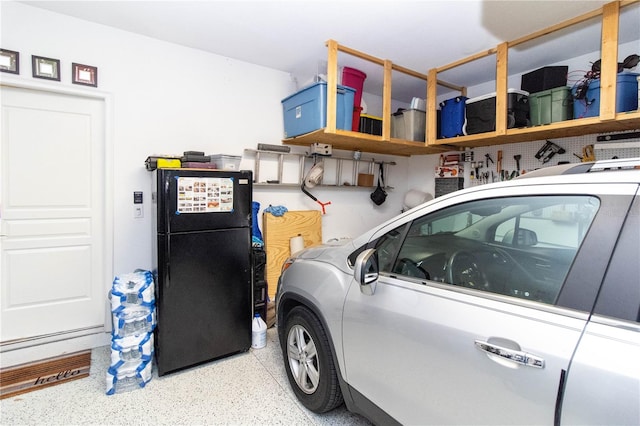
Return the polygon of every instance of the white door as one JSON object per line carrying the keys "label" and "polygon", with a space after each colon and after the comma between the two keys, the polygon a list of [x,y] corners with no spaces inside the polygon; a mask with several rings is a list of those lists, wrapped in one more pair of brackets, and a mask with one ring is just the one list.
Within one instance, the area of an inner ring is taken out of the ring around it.
{"label": "white door", "polygon": [[1,212],[0,265],[1,287],[1,345],[41,338],[62,340],[72,334],[82,334],[83,330],[104,329],[106,292],[105,274],[111,270],[104,260],[109,258],[105,245],[105,99],[7,86],[3,85],[1,89]]}

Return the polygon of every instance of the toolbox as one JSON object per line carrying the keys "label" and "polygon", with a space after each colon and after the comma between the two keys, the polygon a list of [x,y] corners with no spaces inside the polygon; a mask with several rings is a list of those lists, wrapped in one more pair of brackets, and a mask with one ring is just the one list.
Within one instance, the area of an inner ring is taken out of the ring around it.
{"label": "toolbox", "polygon": [[145,167],[148,171],[152,171],[158,168],[181,168],[181,162],[180,157],[162,156],[148,156],[145,162]]}
{"label": "toolbox", "polygon": [[[466,100],[466,116],[464,130],[466,135],[495,131],[496,109],[496,92]],[[528,125],[529,107],[528,97],[529,93],[525,91],[514,89],[508,89],[507,96],[507,128],[520,127],[524,127]]]}
{"label": "toolbox", "polygon": [[463,96],[459,96],[454,98],[448,99],[441,103],[440,104],[441,109],[440,122],[440,132],[439,137],[446,138],[460,136],[464,135],[463,129],[465,118],[465,105],[468,98]]}
{"label": "toolbox", "polygon": [[[282,100],[284,123],[284,138],[290,138],[317,130],[326,127],[327,117],[327,82],[317,82]],[[337,85],[337,100],[336,123],[337,129],[352,130],[352,124],[355,90],[349,87]]]}
{"label": "toolbox", "polygon": [[[616,92],[616,113],[630,111],[638,110],[638,77],[640,74],[632,73],[620,73],[617,75]],[[584,98],[580,99],[575,99],[579,84],[577,84],[571,89],[574,96],[573,117],[579,118],[599,116],[600,112],[600,79],[594,79],[588,83],[588,87]]]}
{"label": "toolbox", "polygon": [[546,66],[522,75],[521,80],[521,90],[531,93],[539,92],[567,85],[568,66]]}
{"label": "toolbox", "polygon": [[571,94],[571,87],[564,86],[529,94],[530,121],[532,126],[552,123],[567,120],[572,118],[573,110],[573,98]]}

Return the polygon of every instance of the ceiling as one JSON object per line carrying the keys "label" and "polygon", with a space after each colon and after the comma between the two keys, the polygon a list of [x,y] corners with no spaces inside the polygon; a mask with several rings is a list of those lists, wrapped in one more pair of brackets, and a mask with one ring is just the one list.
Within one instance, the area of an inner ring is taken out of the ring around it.
{"label": "ceiling", "polygon": [[[318,65],[327,59],[326,40],[333,39],[343,45],[425,74],[428,70],[494,47],[504,40],[512,40],[600,7],[609,1],[541,0],[488,1],[476,0],[352,0],[330,1],[298,0],[209,0],[205,1],[21,1],[26,4],[82,19],[290,73],[302,84],[318,72]],[[573,38],[563,38],[562,42],[533,43],[521,54],[527,57],[525,69],[510,68],[518,62],[518,52],[509,53],[510,72],[516,73],[599,50],[600,26],[598,20],[572,29]],[[467,86],[494,79],[495,61],[492,56],[487,61],[447,72],[441,79]],[[381,68],[341,53],[339,63],[361,69],[367,73],[366,85],[381,85]],[[621,39],[640,39],[640,7],[633,7],[629,19],[631,24],[621,26]],[[401,100],[403,94],[394,74],[393,97]]]}

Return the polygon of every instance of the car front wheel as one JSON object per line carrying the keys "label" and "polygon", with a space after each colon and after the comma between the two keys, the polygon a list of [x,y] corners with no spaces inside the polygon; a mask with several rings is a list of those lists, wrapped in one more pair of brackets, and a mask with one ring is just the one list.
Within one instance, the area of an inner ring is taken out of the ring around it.
{"label": "car front wheel", "polygon": [[335,366],[327,336],[320,322],[312,312],[305,307],[299,306],[292,309],[287,316],[285,327],[286,343],[283,352],[288,379],[295,394],[305,407],[314,412],[321,413],[328,411],[343,403],[343,398],[339,385]]}

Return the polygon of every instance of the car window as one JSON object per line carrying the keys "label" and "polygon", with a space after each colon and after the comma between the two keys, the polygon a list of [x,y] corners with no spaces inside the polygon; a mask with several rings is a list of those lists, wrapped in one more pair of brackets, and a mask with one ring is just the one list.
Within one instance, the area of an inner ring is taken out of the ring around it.
{"label": "car window", "polygon": [[407,225],[402,226],[394,229],[376,240],[373,244],[377,251],[379,267],[379,272],[390,272],[398,250],[401,247],[403,232]]}
{"label": "car window", "polygon": [[[523,232],[517,232],[518,238],[513,240],[517,230],[528,230],[534,232],[537,240],[535,244],[539,247],[570,247],[576,249],[582,240],[586,231],[585,222],[589,221],[589,216],[592,212],[586,212],[582,204],[561,204],[547,207],[524,213],[504,222],[497,227],[494,237],[494,241],[514,246],[531,244],[525,239],[530,236],[534,234]],[[586,213],[587,217],[583,217]]]}
{"label": "car window", "polygon": [[476,201],[450,207],[428,215],[413,221],[392,268],[392,272],[400,275],[436,281],[464,287],[548,303],[554,303],[579,247],[599,206],[599,201],[596,197],[584,196],[537,196],[502,198]]}

